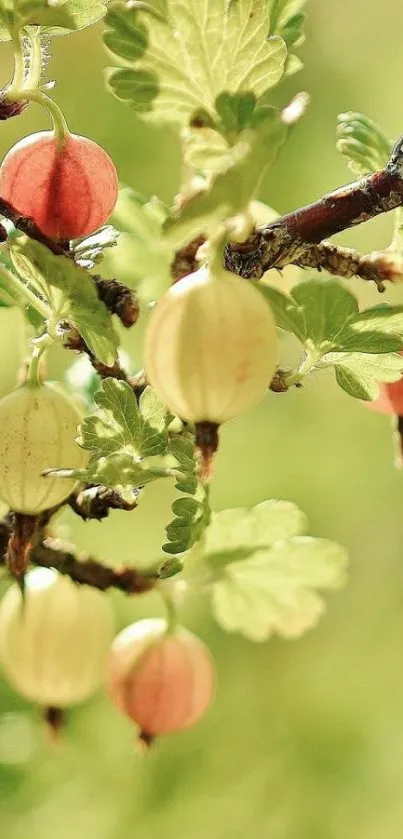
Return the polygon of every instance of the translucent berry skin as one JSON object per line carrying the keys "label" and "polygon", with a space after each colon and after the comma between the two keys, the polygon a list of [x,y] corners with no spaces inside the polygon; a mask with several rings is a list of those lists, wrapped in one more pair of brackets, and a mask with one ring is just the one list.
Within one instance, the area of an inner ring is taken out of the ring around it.
{"label": "translucent berry skin", "polygon": [[106,595],[88,586],[81,586],[49,569],[35,569],[26,575],[25,600],[16,584],[10,587],[0,605],[0,662],[9,682],[22,696],[43,706],[62,708],[85,700],[98,689],[103,679],[105,665],[114,632],[113,615]]}
{"label": "translucent berry skin", "polygon": [[61,145],[53,132],[39,132],[23,139],[11,148],[5,157],[0,168],[0,195],[24,216],[30,217],[47,236],[59,240],[70,240],[91,234],[108,221],[118,198],[118,178],[114,163],[104,149],[90,139],[69,133]]}
{"label": "translucent berry skin", "polygon": [[380,383],[380,392],[378,398],[373,401],[365,403],[367,407],[376,412],[388,415],[403,415],[403,379],[393,383]]}
{"label": "translucent berry skin", "polygon": [[44,470],[50,468],[83,468],[86,462],[86,454],[75,442],[77,427],[83,418],[76,406],[62,393],[47,384],[38,386],[25,384],[0,400],[0,497],[13,511],[29,515],[35,515],[60,503],[70,495],[76,485],[76,481],[42,476]]}
{"label": "translucent berry skin", "polygon": [[213,699],[215,674],[211,656],[203,642],[183,627],[178,627],[173,634],[166,634],[166,622],[161,619],[146,619],[133,624],[125,629],[115,638],[109,658],[107,677],[107,686],[111,699],[122,712],[139,725],[143,734],[154,736],[185,729],[193,725],[205,712]]}
{"label": "translucent berry skin", "polygon": [[176,283],[158,303],[153,311],[147,328],[145,346],[145,364],[148,380],[159,396],[174,414],[188,421],[221,423],[238,415],[262,399],[268,388],[275,369],[277,358],[277,338],[275,321],[268,304],[259,291],[250,283],[227,271],[212,272],[207,268],[203,268]]}

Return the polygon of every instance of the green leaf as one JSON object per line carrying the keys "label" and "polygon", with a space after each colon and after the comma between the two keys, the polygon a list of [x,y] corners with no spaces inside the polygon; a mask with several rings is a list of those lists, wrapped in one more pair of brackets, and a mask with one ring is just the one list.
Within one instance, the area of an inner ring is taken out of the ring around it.
{"label": "green leaf", "polygon": [[102,381],[100,390],[95,394],[94,400],[99,409],[97,413],[85,418],[81,426],[78,442],[85,449],[91,451],[91,460],[123,453],[130,456],[134,462],[144,458],[164,453],[167,448],[167,435],[165,429],[165,424],[161,424],[160,405],[159,400],[155,400],[155,413],[151,409],[151,399],[145,397],[139,407],[131,387],[127,383],[110,378]]}
{"label": "green leaf", "polygon": [[59,0],[55,2],[49,2],[49,0],[11,0],[0,0],[0,21],[4,27],[0,31],[0,41],[11,40],[10,30],[15,26],[20,27],[29,25],[40,26],[45,37],[67,34],[71,31],[77,31],[93,24],[100,20],[105,14],[108,0]]}
{"label": "green leaf", "polygon": [[337,148],[346,158],[348,167],[355,173],[361,176],[375,172],[383,168],[388,161],[392,150],[392,144],[378,125],[363,114],[352,112],[347,112],[339,115],[338,119],[339,123],[337,131],[338,135]]}
{"label": "green leaf", "polygon": [[115,488],[124,499],[132,500],[134,490],[158,478],[172,476],[172,470],[153,465],[152,457],[167,453],[168,439],[164,421],[161,416],[161,403],[150,393],[144,394],[139,407],[131,387],[127,383],[108,378],[102,381],[100,390],[94,395],[94,401],[98,409],[96,413],[86,417],[80,427],[77,441],[82,448],[90,452],[87,468],[83,470],[72,472],[68,470],[56,471],[59,476],[68,477],[75,477],[85,482]]}
{"label": "green leaf", "polygon": [[378,353],[397,352],[403,349],[403,306],[393,306],[389,304],[381,304],[357,314],[345,327],[338,337],[336,349],[346,352]]}
{"label": "green leaf", "polygon": [[403,348],[403,306],[381,305],[359,312],[356,298],[341,283],[331,280],[314,279],[298,284],[288,296],[269,286],[261,284],[257,286],[270,304],[279,327],[295,335],[307,349],[313,349],[320,356],[330,352],[363,353],[375,354],[397,352]]}
{"label": "green leaf", "polygon": [[37,296],[40,301],[49,307],[48,330],[55,340],[61,340],[62,322],[67,322],[77,329],[96,358],[108,366],[112,366],[117,356],[118,339],[112,325],[112,319],[106,307],[98,298],[96,288],[89,274],[77,265],[69,258],[52,254],[45,246],[21,236],[10,248],[10,252],[13,264],[20,277]]}
{"label": "green leaf", "polygon": [[188,126],[202,114],[204,119],[217,120],[216,99],[223,90],[231,94],[249,91],[258,99],[281,79],[286,57],[286,45],[279,36],[268,37],[269,23],[266,0],[206,0],[202,3],[197,0],[168,0],[157,8],[147,3],[137,5],[121,2],[112,3],[106,16],[107,30],[104,37],[106,46],[125,66],[109,73],[109,86],[119,99],[126,100],[143,116],[153,121],[173,123],[181,128]]}
{"label": "green leaf", "polygon": [[214,570],[232,561],[235,553],[247,556],[250,551],[268,547],[277,543],[306,532],[308,523],[305,515],[293,502],[274,500],[263,501],[250,510],[243,508],[228,509],[213,515],[211,523],[205,535],[204,548],[204,558]]}
{"label": "green leaf", "polygon": [[249,129],[243,132],[235,146],[230,149],[228,167],[217,175],[209,188],[203,190],[187,201],[174,218],[167,221],[165,226],[167,242],[174,248],[179,248],[202,232],[208,235],[209,229],[214,229],[217,223],[243,212],[256,194],[266,170],[275,158],[287,135],[287,129],[278,112],[272,109],[267,114],[265,120],[255,129]]}
{"label": "green leaf", "polygon": [[353,397],[364,400],[375,400],[379,393],[379,382],[395,382],[401,378],[403,370],[403,359],[401,355],[386,353],[381,355],[358,353],[329,353],[318,362],[317,367],[334,367],[337,381],[341,388]]}
{"label": "green leaf", "polygon": [[76,263],[87,270],[92,268],[102,260],[107,249],[116,247],[120,233],[111,225],[107,225],[102,228],[90,236],[74,242],[73,248],[72,252]]}
{"label": "green leaf", "polygon": [[169,450],[171,455],[174,457],[178,465],[176,487],[179,491],[193,495],[195,494],[198,486],[197,471],[197,465],[195,453],[195,446],[193,437],[189,435],[188,436],[174,437],[170,440]]}
{"label": "green leaf", "polygon": [[189,550],[195,543],[199,541],[211,519],[211,511],[209,503],[208,491],[199,481],[197,475],[197,464],[194,440],[192,436],[173,437],[170,442],[169,451],[177,463],[175,487],[182,493],[187,493],[187,497],[181,497],[173,502],[172,507],[174,518],[166,527],[167,541],[163,546],[165,553],[176,554]]}
{"label": "green leaf", "polygon": [[123,231],[117,246],[107,257],[108,266],[121,280],[131,287],[135,287],[141,301],[145,303],[156,301],[172,284],[171,267],[175,250],[162,239],[162,227],[167,215],[167,210],[157,198],[153,198],[148,201],[128,188],[124,188],[121,192],[112,219],[117,228]]}
{"label": "green leaf", "polygon": [[287,295],[268,285],[260,284],[256,286],[268,301],[275,317],[278,327],[285,331],[293,334],[299,339],[301,343],[305,343],[306,331],[304,313],[291,296]]}
{"label": "green leaf", "polygon": [[289,53],[285,67],[285,74],[290,75],[301,69],[303,65],[300,59],[290,51],[302,45],[305,39],[304,32],[304,27],[306,15],[302,10],[306,3],[306,0],[268,0],[270,16],[270,33],[280,35],[284,40],[287,46]]}
{"label": "green leaf", "polygon": [[193,497],[182,497],[174,501],[172,505],[172,511],[174,514],[174,519],[170,522],[166,528],[166,533],[168,541],[163,545],[163,549],[166,553],[174,555],[184,552],[190,549],[194,544],[200,540],[210,520],[211,514],[208,498],[206,490],[199,484],[197,496]]}
{"label": "green leaf", "polygon": [[249,511],[244,509],[228,510],[213,516],[212,522],[205,533],[203,558],[214,578],[210,588],[213,612],[218,623],[227,631],[237,631],[254,641],[265,641],[274,631],[285,637],[297,637],[315,624],[324,610],[324,604],[315,589],[336,589],[343,585],[347,560],[346,551],[335,543],[302,535],[307,528],[306,518],[298,508],[289,502],[266,501]]}
{"label": "green leaf", "polygon": [[358,306],[356,298],[342,285],[336,281],[317,279],[298,284],[292,293],[293,298],[303,311],[305,323],[305,336],[318,350],[334,346],[346,322],[358,312]]}

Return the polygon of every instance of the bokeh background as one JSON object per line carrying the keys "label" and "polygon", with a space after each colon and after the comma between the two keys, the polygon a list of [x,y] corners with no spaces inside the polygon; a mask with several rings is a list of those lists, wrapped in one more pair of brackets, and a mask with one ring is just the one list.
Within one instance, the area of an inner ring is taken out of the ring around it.
{"label": "bokeh background", "polygon": [[[181,605],[182,620],[208,643],[218,664],[219,686],[214,708],[195,730],[164,739],[143,759],[135,748],[135,731],[101,695],[71,713],[66,734],[57,746],[49,746],[38,713],[0,681],[0,835],[5,839],[188,839],[400,839],[403,829],[403,475],[394,468],[390,420],[374,414],[338,389],[330,372],[314,376],[303,389],[281,396],[269,394],[263,404],[224,428],[212,493],[213,507],[250,506],[269,497],[292,499],[308,514],[312,533],[339,541],[350,549],[350,579],[344,591],[328,598],[328,612],[316,629],[297,642],[276,640],[257,646],[214,626],[205,603],[191,594]],[[307,67],[280,90],[284,100],[299,88],[310,91],[311,108],[266,179],[261,198],[283,212],[351,179],[335,147],[336,115],[342,110],[359,109],[378,121],[393,139],[403,130],[401,83],[403,68],[401,0],[310,0],[306,43],[300,52]],[[104,91],[103,68],[109,62],[101,43],[101,26],[70,38],[54,40],[51,74],[57,79],[57,95],[72,129],[102,143],[115,158],[122,181],[148,196],[156,193],[169,202],[178,186],[179,154],[175,137],[167,130],[151,129]],[[164,485],[150,487],[138,512],[113,514],[108,522],[83,525],[66,513],[58,526],[83,549],[97,553],[110,562],[146,565],[158,558],[173,491]],[[0,390],[5,393],[13,386],[21,352],[17,313],[0,310]],[[47,127],[42,111],[32,106],[26,114],[0,126],[0,156],[23,135]],[[389,244],[392,220],[385,218],[337,238],[366,251]],[[118,627],[142,616],[162,613],[155,594],[131,600],[112,594]],[[9,47],[1,45],[0,82],[6,82],[12,72]],[[135,367],[140,364],[139,333],[123,337]],[[50,376],[62,377],[67,353],[56,352],[50,360]],[[377,302],[376,292],[354,281],[352,287],[366,305]],[[403,290],[388,290],[387,299],[403,302]]]}

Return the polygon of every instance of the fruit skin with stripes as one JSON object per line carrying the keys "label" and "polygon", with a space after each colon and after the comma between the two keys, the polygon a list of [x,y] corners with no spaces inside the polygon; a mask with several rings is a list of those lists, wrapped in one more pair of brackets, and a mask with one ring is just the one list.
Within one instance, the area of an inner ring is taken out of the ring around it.
{"label": "fruit skin with stripes", "polygon": [[86,465],[87,455],[75,442],[77,427],[82,420],[82,415],[74,403],[65,395],[50,385],[26,383],[0,400],[0,497],[13,511],[28,515],[36,515],[61,503],[70,495],[77,483],[73,480],[42,476],[42,472],[49,468],[66,468],[79,469]]}
{"label": "fruit skin with stripes", "polygon": [[146,333],[145,350],[145,365],[148,380],[160,398],[174,414],[185,420],[197,423],[210,422],[218,424],[235,417],[262,399],[269,387],[277,362],[277,338],[275,321],[269,305],[259,290],[251,283],[223,269],[205,267],[175,283],[157,304],[151,315]]}
{"label": "fruit skin with stripes", "polygon": [[5,674],[11,684],[22,696],[45,707],[62,708],[84,701],[99,688],[103,680],[105,664],[114,634],[114,620],[108,599],[105,594],[89,586],[76,584],[69,578],[49,569],[36,569],[26,574],[24,597],[16,583],[8,589],[0,605],[0,661]]}
{"label": "fruit skin with stripes", "polygon": [[373,411],[391,416],[396,415],[403,416],[403,378],[398,381],[391,383],[379,383],[379,396],[374,400],[369,402],[365,402],[365,405]]}
{"label": "fruit skin with stripes", "polygon": [[125,628],[115,639],[112,646],[107,671],[107,686],[110,697],[119,710],[139,725],[143,739],[188,728],[197,722],[210,705],[214,693],[215,671],[211,656],[205,645],[197,636],[180,626],[168,632],[166,620],[154,618],[141,620]]}
{"label": "fruit skin with stripes", "polygon": [[68,240],[83,237],[91,234],[108,221],[117,201],[119,185],[115,165],[105,150],[95,142],[85,137],[68,133],[60,141],[53,131],[44,131],[25,137],[9,150],[0,166],[0,196],[11,203],[18,212],[34,221],[44,234],[56,240]]}

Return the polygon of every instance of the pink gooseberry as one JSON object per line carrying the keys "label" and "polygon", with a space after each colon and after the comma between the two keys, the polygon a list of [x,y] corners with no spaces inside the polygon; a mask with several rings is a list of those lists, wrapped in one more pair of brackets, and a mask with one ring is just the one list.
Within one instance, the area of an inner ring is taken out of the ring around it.
{"label": "pink gooseberry", "polygon": [[107,686],[111,699],[122,712],[139,725],[143,739],[187,728],[193,725],[205,712],[213,698],[215,675],[212,659],[207,648],[201,640],[183,627],[177,627],[172,633],[167,631],[166,621],[160,619],[146,619],[137,622],[124,629],[114,640],[110,654],[107,678]]}
{"label": "pink gooseberry", "polygon": [[31,218],[46,235],[57,240],[68,240],[90,235],[109,219],[118,198],[118,177],[114,163],[105,150],[93,141],[81,136],[68,133],[61,143],[53,131],[44,131],[26,137],[11,148],[5,157],[0,168],[0,196],[11,203],[21,215]]}
{"label": "pink gooseberry", "polygon": [[365,403],[371,410],[388,415],[403,415],[403,378],[398,381],[391,383],[379,383],[380,391],[379,396],[375,400]]}

